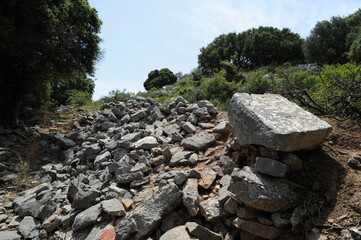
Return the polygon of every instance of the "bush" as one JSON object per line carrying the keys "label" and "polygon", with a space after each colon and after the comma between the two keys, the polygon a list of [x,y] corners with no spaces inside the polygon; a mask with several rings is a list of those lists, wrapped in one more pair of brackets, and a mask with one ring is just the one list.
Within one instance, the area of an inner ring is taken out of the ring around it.
{"label": "bush", "polygon": [[99,102],[106,103],[112,102],[123,101],[126,99],[129,99],[135,96],[135,94],[131,92],[127,92],[126,88],[121,91],[117,89],[118,90],[114,90],[110,91],[108,96],[102,97],[99,101]]}
{"label": "bush", "polygon": [[75,107],[78,107],[83,106],[91,102],[91,95],[90,93],[76,90],[73,90],[69,91],[69,97],[67,102],[71,105]]}
{"label": "bush", "polygon": [[272,86],[273,79],[274,77],[272,73],[267,74],[266,72],[261,70],[261,71],[252,72],[247,76],[246,81],[244,88],[245,92],[252,94],[262,94],[267,92],[271,90]]}
{"label": "bush", "polygon": [[225,102],[232,97],[235,92],[237,91],[237,87],[235,83],[233,82],[228,82],[226,79],[226,71],[222,70],[211,78],[204,80],[201,84],[197,92],[197,100],[207,99],[208,100],[217,100],[221,102]]}

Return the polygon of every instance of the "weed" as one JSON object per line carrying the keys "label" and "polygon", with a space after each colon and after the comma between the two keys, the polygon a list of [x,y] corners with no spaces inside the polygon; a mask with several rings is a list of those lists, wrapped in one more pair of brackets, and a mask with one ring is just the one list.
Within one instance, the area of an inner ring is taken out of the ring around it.
{"label": "weed", "polygon": [[30,166],[28,162],[23,160],[21,156],[18,154],[19,161],[15,166],[15,171],[20,175],[22,179],[26,181],[28,179],[30,171]]}

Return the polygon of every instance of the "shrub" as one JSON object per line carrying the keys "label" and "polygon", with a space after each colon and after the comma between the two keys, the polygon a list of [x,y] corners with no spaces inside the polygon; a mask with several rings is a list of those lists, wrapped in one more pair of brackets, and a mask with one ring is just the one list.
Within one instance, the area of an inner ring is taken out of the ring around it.
{"label": "shrub", "polygon": [[154,70],[149,73],[148,76],[147,80],[145,81],[143,85],[146,90],[149,90],[153,88],[157,88],[158,89],[171,84],[175,83],[177,80],[177,76],[171,71],[167,68],[164,68],[160,70]]}
{"label": "shrub", "polygon": [[246,81],[244,88],[245,92],[252,94],[262,94],[267,92],[271,90],[272,86],[272,82],[274,77],[272,73],[266,74],[266,72],[264,71],[255,71],[257,72],[252,72],[247,76]]}
{"label": "shrub", "polygon": [[111,102],[124,101],[125,99],[129,99],[135,96],[135,94],[131,92],[127,92],[126,88],[121,91],[117,89],[118,90],[114,90],[110,91],[108,96],[102,97],[99,101],[99,102],[106,103]]}
{"label": "shrub", "polygon": [[76,90],[73,90],[69,91],[69,97],[67,102],[71,105],[75,107],[83,106],[91,102],[91,95],[89,92],[85,92]]}

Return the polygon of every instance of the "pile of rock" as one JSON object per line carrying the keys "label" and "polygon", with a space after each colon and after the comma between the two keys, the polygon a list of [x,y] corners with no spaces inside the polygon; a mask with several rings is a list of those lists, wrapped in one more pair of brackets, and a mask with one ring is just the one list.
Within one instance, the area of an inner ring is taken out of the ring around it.
{"label": "pile of rock", "polygon": [[[316,148],[332,129],[328,125],[312,115],[283,100],[278,96],[264,95],[267,99],[254,95],[235,94],[231,103],[229,117],[236,139],[232,135],[230,124],[219,118],[217,109],[208,101],[201,101],[196,104],[190,104],[180,96],[164,104],[160,104],[153,99],[138,97],[134,100],[105,104],[100,111],[86,114],[79,118],[79,127],[68,134],[43,134],[41,144],[49,150],[49,154],[59,161],[45,165],[36,173],[42,184],[19,194],[5,210],[13,214],[0,234],[0,239],[42,238],[49,239],[111,239],[255,239],[259,237],[270,239],[280,238],[287,229],[298,234],[306,214],[302,207],[297,207],[300,186],[286,179],[288,172],[302,169],[302,161],[291,151]],[[250,155],[249,149],[257,149],[258,156]],[[249,166],[245,166],[246,159],[251,159]]]}

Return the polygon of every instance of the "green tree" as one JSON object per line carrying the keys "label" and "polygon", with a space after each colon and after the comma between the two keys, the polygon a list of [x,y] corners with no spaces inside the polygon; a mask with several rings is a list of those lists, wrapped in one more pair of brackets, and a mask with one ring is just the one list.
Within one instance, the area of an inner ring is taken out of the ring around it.
{"label": "green tree", "polygon": [[280,30],[276,28],[270,27],[260,27],[256,29],[255,28],[248,30],[246,35],[247,35],[244,46],[244,56],[250,61],[253,66],[277,65],[282,64],[286,62],[297,63],[303,62],[304,57],[302,51],[303,40],[300,38],[299,34],[293,33],[287,28]]}
{"label": "green tree", "polygon": [[161,88],[168,85],[173,84],[177,82],[177,77],[172,71],[167,68],[164,68],[160,70],[154,70],[149,73],[147,78],[143,85],[144,87],[147,91],[153,88]]}
{"label": "green tree", "polygon": [[101,22],[97,15],[97,11],[89,6],[87,0],[29,0],[25,1],[3,0],[0,4],[0,97],[0,116],[1,120],[14,123],[16,119],[17,113],[21,106],[25,106],[34,103],[41,104],[49,95],[50,85],[55,83],[60,79],[71,78],[75,72],[90,74],[94,73],[94,65],[100,55],[99,44],[101,40],[98,35],[100,31]]}
{"label": "green tree", "polygon": [[292,33],[289,29],[285,28],[281,30],[271,27],[261,27],[248,30],[241,33],[233,33],[223,34],[219,36],[205,48],[201,48],[200,53],[198,56],[198,64],[203,73],[203,74],[210,75],[220,71],[224,66],[224,62],[228,62],[234,65],[237,71],[241,69],[249,68],[272,64],[281,64],[285,62],[299,63],[304,61],[302,49],[303,41],[298,34]]}
{"label": "green tree", "polygon": [[310,36],[306,40],[304,46],[304,51],[305,57],[307,62],[311,63],[330,64],[339,63],[343,63],[347,62],[347,54],[346,56],[347,49],[346,38],[350,31],[350,27],[345,19],[340,17],[332,17],[330,21],[324,20],[326,21],[318,22],[312,30]]}
{"label": "green tree", "polygon": [[[87,101],[90,101],[93,93],[95,85],[93,80],[86,76],[86,74],[77,72],[79,73],[74,73],[72,77],[68,77],[51,82],[50,97],[51,102],[57,106],[62,105],[70,104],[70,98],[72,95],[74,99],[74,93],[76,92],[80,95],[87,96]],[[82,92],[85,94],[78,93]]]}

